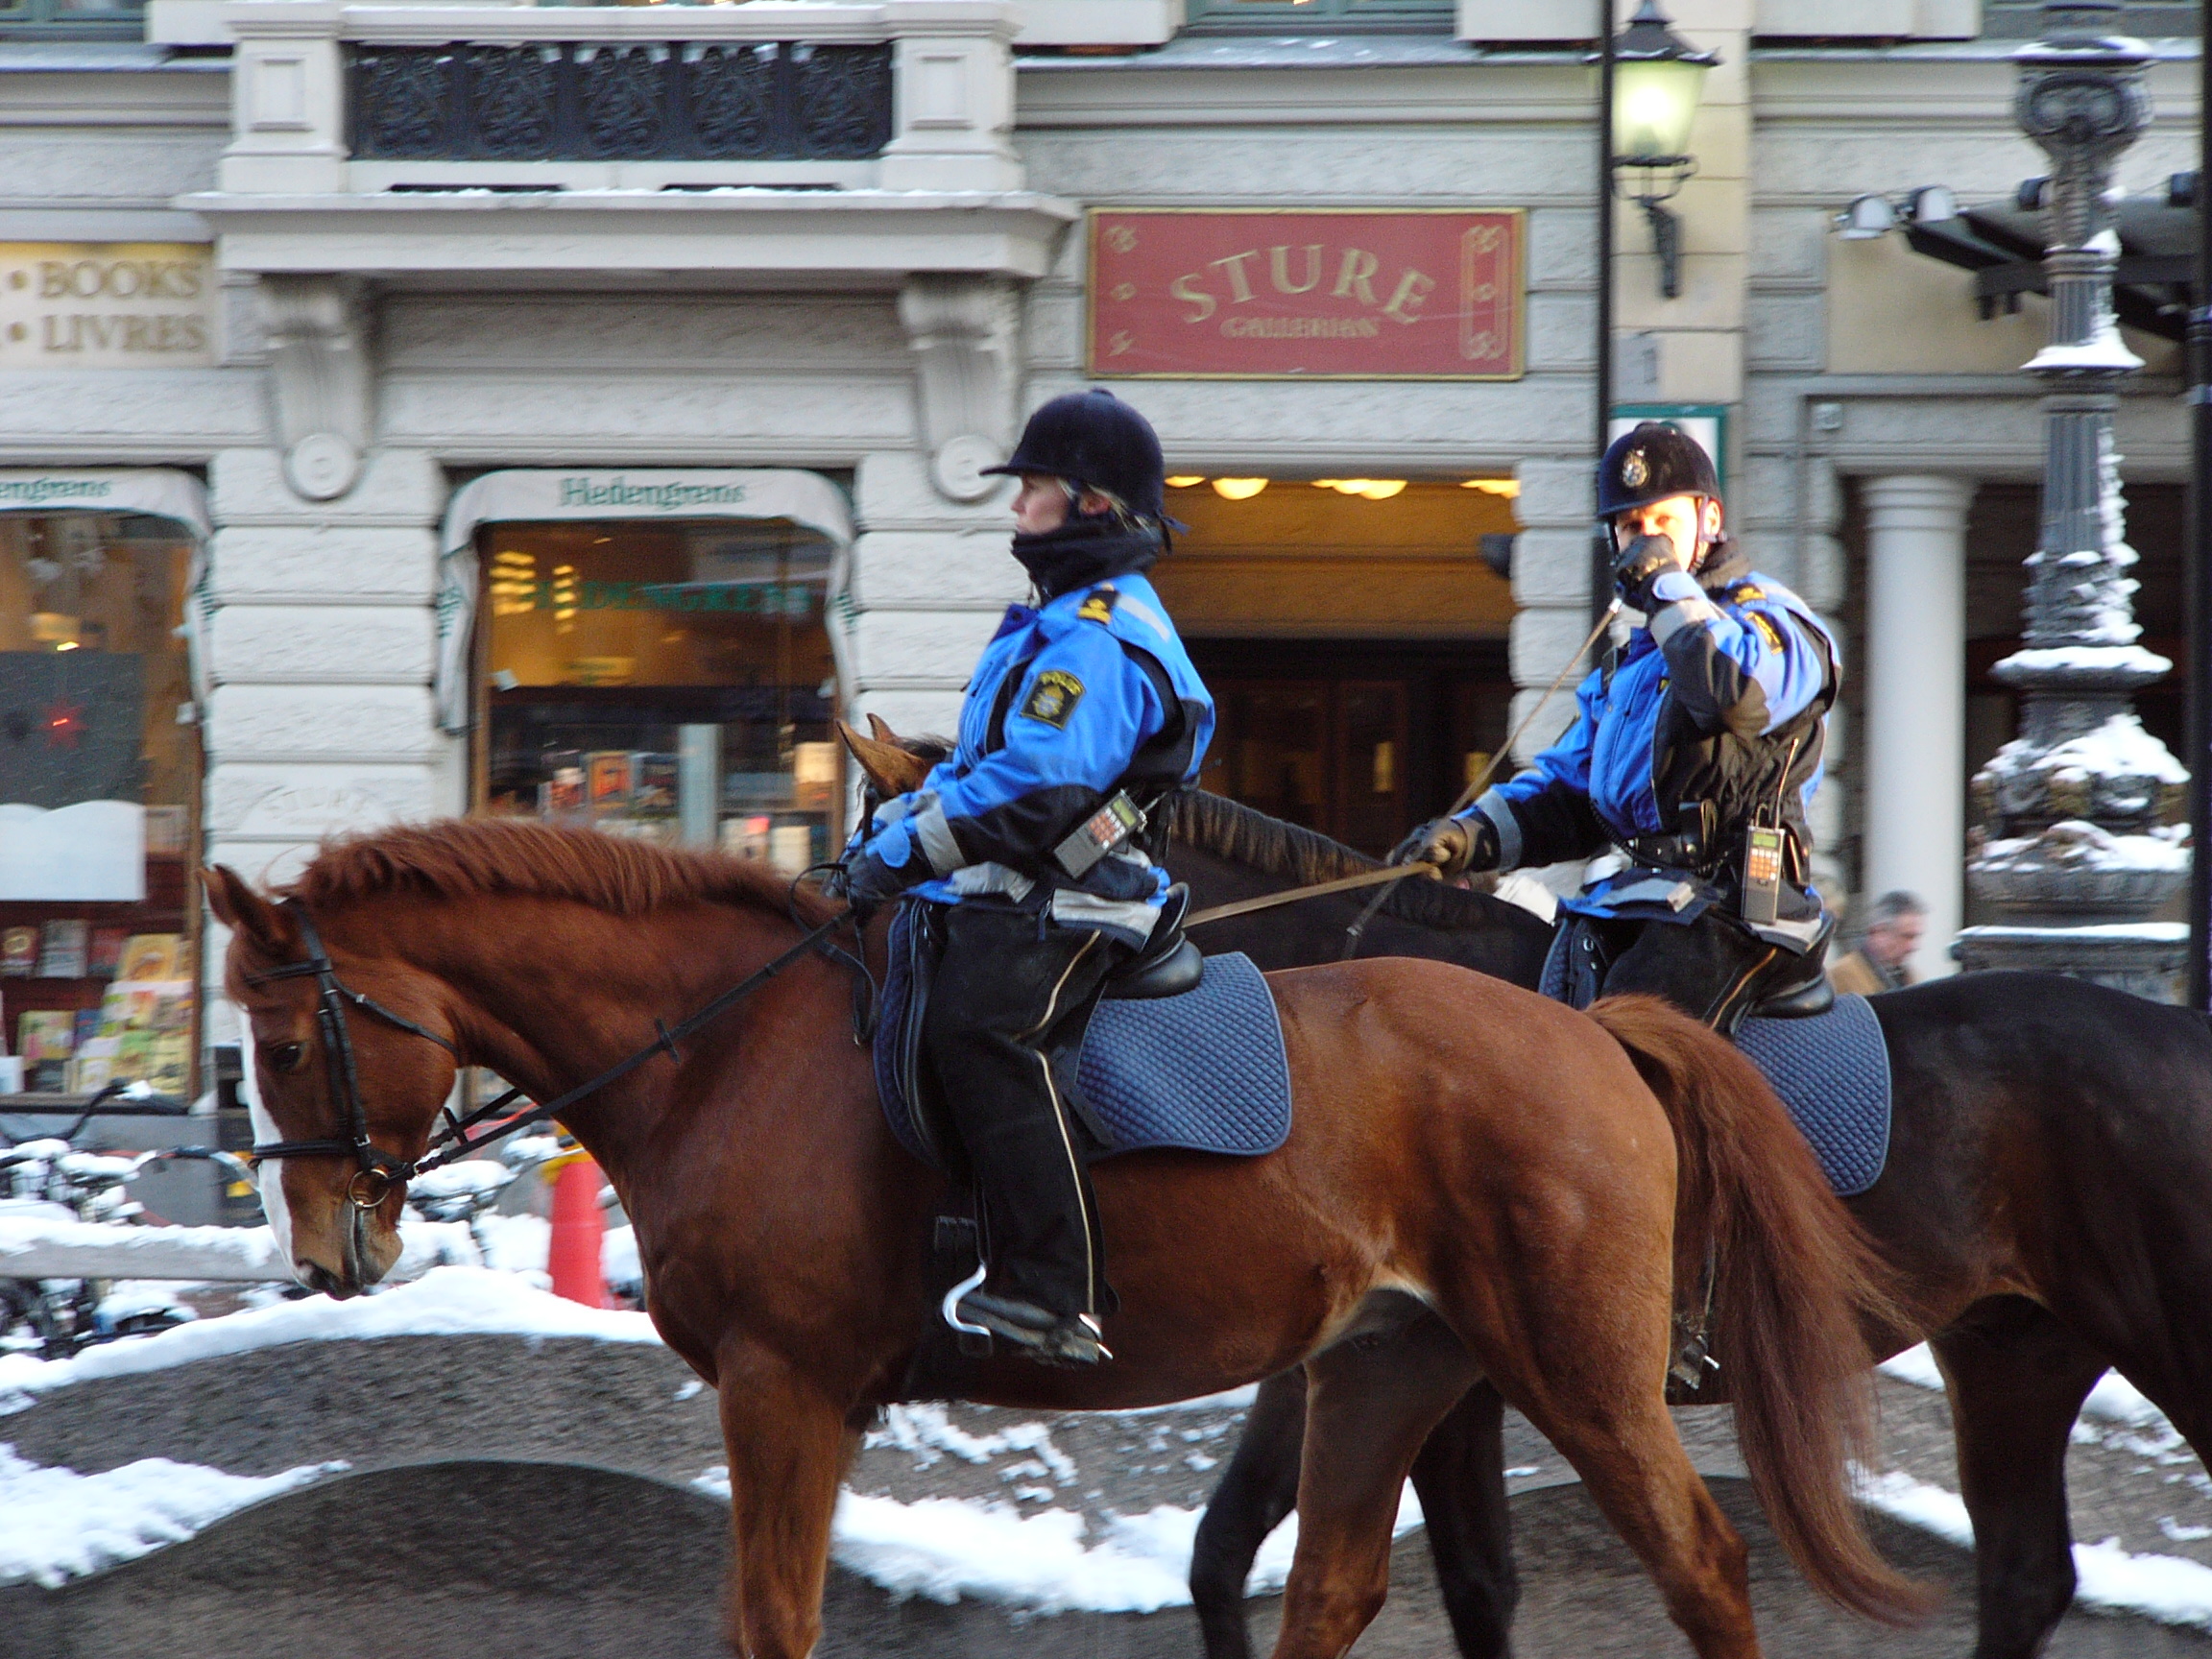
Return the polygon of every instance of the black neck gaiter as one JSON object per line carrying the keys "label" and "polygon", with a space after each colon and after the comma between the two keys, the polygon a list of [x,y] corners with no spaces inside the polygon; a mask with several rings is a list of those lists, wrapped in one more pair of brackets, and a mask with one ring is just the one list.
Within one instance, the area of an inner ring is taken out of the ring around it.
{"label": "black neck gaiter", "polygon": [[1719,593],[1749,573],[1749,559],[1732,538],[1712,544],[1695,576],[1699,584],[1708,593]]}
{"label": "black neck gaiter", "polygon": [[1123,528],[1110,519],[1071,519],[1058,530],[1038,535],[1015,534],[1010,551],[1028,572],[1045,602],[1073,589],[1128,573],[1144,571],[1157,562],[1163,550],[1159,534],[1155,530]]}

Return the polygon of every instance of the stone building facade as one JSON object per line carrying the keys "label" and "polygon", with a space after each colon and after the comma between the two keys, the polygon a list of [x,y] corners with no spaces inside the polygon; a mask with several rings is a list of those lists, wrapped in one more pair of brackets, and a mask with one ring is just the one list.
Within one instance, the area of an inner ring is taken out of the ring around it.
{"label": "stone building facade", "polygon": [[[206,338],[197,350],[36,351],[36,328],[0,349],[0,509],[7,481],[161,469],[199,483],[208,529],[192,609],[205,857],[280,876],[320,835],[395,819],[481,809],[486,709],[515,689],[482,641],[503,570],[553,616],[564,526],[712,520],[734,490],[796,530],[830,666],[807,720],[878,712],[902,729],[941,729],[1020,572],[1003,556],[1003,494],[976,469],[1003,454],[1030,406],[1087,380],[1088,209],[1517,209],[1523,242],[1520,373],[1506,378],[1109,380],[1161,429],[1176,474],[1269,481],[1286,516],[1309,480],[1409,484],[1447,536],[1473,523],[1513,532],[1509,590],[1461,615],[1340,615],[1397,580],[1487,579],[1473,547],[1425,541],[1378,566],[1317,518],[1258,633],[1221,624],[1254,686],[1277,685],[1269,638],[1443,658],[1462,640],[1496,661],[1493,730],[1531,702],[1583,638],[1588,590],[1595,310],[1592,81],[1554,0],[824,0],[772,11],[343,5],[334,0],[156,0],[125,39],[108,26],[0,42],[0,234],[37,260],[101,260],[149,246],[200,251]],[[1980,637],[2013,631],[2003,571],[2032,551],[2037,390],[2016,372],[2040,342],[2039,301],[1984,321],[1966,273],[1916,255],[1897,233],[1844,240],[1835,216],[1856,199],[1945,185],[1963,204],[2008,200],[2039,168],[2013,124],[2011,54],[2033,10],[1974,0],[1678,0],[1681,35],[1717,51],[1691,145],[1679,298],[1662,298],[1642,215],[1618,205],[1618,401],[1714,421],[1733,521],[1757,564],[1841,620],[1852,689],[1837,715],[1817,822],[1824,883],[1839,896],[1907,886],[1931,902],[1924,969],[1960,923],[1966,778],[2002,736],[2008,713],[1979,681]],[[581,75],[602,55],[707,69],[771,58],[799,79],[800,121],[858,123],[783,159],[702,159],[700,141],[630,159],[509,159],[454,111],[365,114],[439,52]],[[2173,352],[2154,340],[2118,422],[2128,478],[2153,498],[2185,464]],[[2155,120],[2123,180],[2147,194],[2189,163],[2194,41],[2160,38]],[[551,553],[500,547],[486,530],[520,513]],[[1380,793],[1399,752],[1377,738],[1358,764]],[[751,508],[728,516],[755,540],[693,555],[763,558]],[[1266,545],[1244,547],[1237,580],[1271,582]],[[1205,510],[1194,570],[1226,494],[1182,487]],[[464,489],[504,502],[491,517],[455,511]]]}

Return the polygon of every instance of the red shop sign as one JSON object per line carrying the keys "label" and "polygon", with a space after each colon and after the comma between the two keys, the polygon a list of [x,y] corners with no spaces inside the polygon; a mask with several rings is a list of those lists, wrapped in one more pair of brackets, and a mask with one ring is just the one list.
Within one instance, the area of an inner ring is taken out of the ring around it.
{"label": "red shop sign", "polygon": [[1094,208],[1090,213],[1088,371],[1094,377],[1421,379],[1512,379],[1523,374],[1524,221],[1522,210],[1241,210]]}

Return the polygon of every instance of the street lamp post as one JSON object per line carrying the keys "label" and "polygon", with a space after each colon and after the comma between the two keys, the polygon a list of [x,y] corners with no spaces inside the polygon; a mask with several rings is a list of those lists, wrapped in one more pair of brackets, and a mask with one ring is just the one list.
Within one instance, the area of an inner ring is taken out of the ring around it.
{"label": "street lamp post", "polygon": [[[1696,170],[1688,143],[1706,72],[1719,60],[1717,53],[1698,51],[1675,36],[1655,0],[1642,0],[1626,29],[1615,36],[1612,0],[1599,0],[1598,68],[1599,164],[1597,245],[1598,299],[1596,382],[1596,450],[1600,458],[1611,442],[1613,399],[1613,205],[1618,173],[1624,168],[1641,174],[1628,195],[1645,210],[1660,268],[1660,291],[1666,300],[1679,297],[1680,221],[1667,205]],[[1594,623],[1611,601],[1611,540],[1600,524],[1593,541],[1592,613]]]}
{"label": "street lamp post", "polygon": [[2192,863],[2189,910],[2190,931],[2184,993],[2185,1005],[2200,1010],[2212,1005],[2212,858],[2204,851],[2212,842],[2212,1],[2202,0],[2200,21],[2200,121],[2199,162],[2192,205],[2197,219],[2193,302],[2186,335],[2192,436],[2189,536],[2185,582],[2187,679],[2185,745],[2188,757]]}
{"label": "street lamp post", "polygon": [[2034,968],[2073,974],[2169,1000],[2182,992],[2183,930],[2148,920],[2187,880],[2187,856],[2168,827],[2182,807],[2186,774],[2131,711],[2132,693],[2167,674],[2173,664],[2139,646],[2132,610],[2134,552],[2127,544],[2113,415],[2120,382],[2143,365],[2123,341],[2113,316],[2111,283],[2118,253],[2108,201],[2114,165],[2151,118],[2144,75],[2152,55],[2140,42],[2099,33],[2118,0],[2049,0],[2044,38],[2018,53],[2017,120],[2052,159],[2045,264],[2051,303],[2049,343],[2025,368],[2042,381],[2046,442],[2038,549],[2032,558],[2023,649],[1993,666],[1994,677],[2023,692],[2022,731],[1973,780],[1978,846],[1967,865],[1969,893],[2003,921],[1962,931],[1957,952],[1966,968]]}

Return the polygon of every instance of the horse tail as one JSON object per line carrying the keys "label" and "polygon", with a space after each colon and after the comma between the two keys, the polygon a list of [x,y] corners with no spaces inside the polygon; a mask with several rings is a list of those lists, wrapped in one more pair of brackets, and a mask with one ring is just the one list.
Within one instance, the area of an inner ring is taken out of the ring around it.
{"label": "horse tail", "polygon": [[1863,1331],[1868,1325],[1902,1325],[1890,1288],[1892,1274],[1834,1195],[1807,1144],[1759,1070],[1728,1042],[1653,997],[1621,996],[1599,999],[1587,1012],[1624,1048],[1670,1116],[1678,1148],[1677,1295],[1695,1294],[1705,1262],[1712,1262],[1711,1337],[1735,1406],[1739,1440],[1754,1490],[1791,1558],[1815,1589],[1844,1607],[1885,1623],[1907,1624],[1929,1611],[1934,1598],[1883,1560],[1865,1537],[1850,1487],[1846,1460],[1864,1457],[1872,1444],[1872,1358]]}

